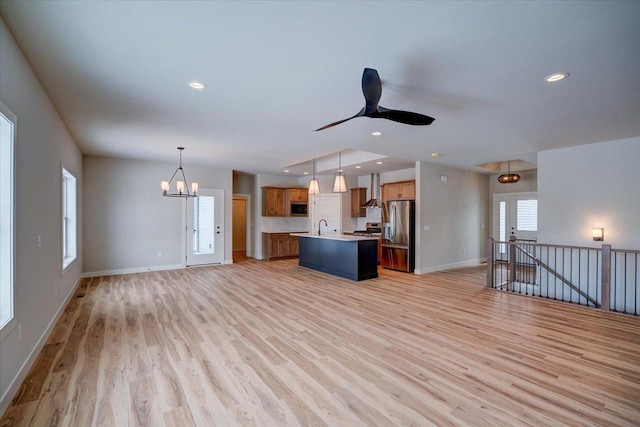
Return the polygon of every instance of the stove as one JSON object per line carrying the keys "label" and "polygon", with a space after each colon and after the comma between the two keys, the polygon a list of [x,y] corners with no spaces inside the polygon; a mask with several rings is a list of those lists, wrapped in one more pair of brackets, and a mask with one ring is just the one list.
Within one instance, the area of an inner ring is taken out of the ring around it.
{"label": "stove", "polygon": [[354,230],[353,234],[357,236],[376,237],[380,237],[382,228],[380,223],[376,222],[367,222],[365,230]]}

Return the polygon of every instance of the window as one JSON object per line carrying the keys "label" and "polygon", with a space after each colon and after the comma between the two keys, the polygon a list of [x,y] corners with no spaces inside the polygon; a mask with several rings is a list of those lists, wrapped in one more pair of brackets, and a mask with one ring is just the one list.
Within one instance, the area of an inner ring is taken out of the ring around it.
{"label": "window", "polygon": [[[506,201],[500,201],[499,206],[499,241],[506,241]],[[499,250],[501,254],[506,254],[506,243],[500,243]]]}
{"label": "window", "polygon": [[537,231],[537,199],[531,199],[527,200],[517,200],[517,231]]}
{"label": "window", "polygon": [[196,254],[210,254],[214,253],[214,197],[202,196],[197,196],[194,201],[194,225],[193,252]]}
{"label": "window", "polygon": [[76,178],[66,169],[62,168],[62,246],[62,258],[63,270],[67,268],[77,257],[77,227],[76,214],[77,210],[76,195]]}
{"label": "window", "polygon": [[13,296],[14,286],[14,166],[15,125],[16,118],[0,101],[0,340],[9,330],[14,320],[14,300]]}

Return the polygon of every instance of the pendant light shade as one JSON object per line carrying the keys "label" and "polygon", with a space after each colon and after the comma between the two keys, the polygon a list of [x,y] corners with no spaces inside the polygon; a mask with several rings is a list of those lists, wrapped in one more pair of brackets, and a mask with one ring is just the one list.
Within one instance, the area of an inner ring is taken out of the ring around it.
{"label": "pendant light shade", "polygon": [[341,152],[339,152],[339,167],[338,172],[334,173],[333,192],[336,193],[344,193],[348,191],[345,175],[341,168]]}
{"label": "pendant light shade", "polygon": [[[189,191],[189,185],[182,166],[182,152],[185,147],[177,147],[180,154],[179,166],[177,167],[170,180],[161,182],[162,195],[166,197],[182,197],[186,198],[191,197],[196,197],[199,189],[199,184],[194,181],[191,185],[191,191]],[[176,177],[176,191],[171,193],[171,184],[173,181]]]}
{"label": "pendant light shade", "polygon": [[514,173],[514,174],[510,173],[510,161],[508,161],[508,173],[506,174],[502,174],[496,179],[501,183],[517,183],[521,178],[519,174]]}
{"label": "pendant light shade", "polygon": [[319,182],[316,178],[316,161],[314,158],[313,163],[313,177],[309,182],[308,193],[311,195],[320,194],[320,189]]}

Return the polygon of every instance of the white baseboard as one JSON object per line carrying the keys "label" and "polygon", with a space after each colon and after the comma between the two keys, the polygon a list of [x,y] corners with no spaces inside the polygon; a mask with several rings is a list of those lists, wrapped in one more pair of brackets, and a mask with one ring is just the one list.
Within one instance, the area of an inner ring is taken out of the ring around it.
{"label": "white baseboard", "polygon": [[100,271],[88,272],[84,272],[81,277],[85,278],[118,275],[139,273],[153,271],[173,270],[178,269],[182,269],[186,267],[183,265],[165,265],[161,266],[142,267],[123,269],[119,269]]}
{"label": "white baseboard", "polygon": [[486,262],[486,258],[481,258],[479,259],[470,260],[449,264],[448,264],[420,269],[415,269],[413,274],[425,274],[440,271],[458,268],[476,266]]}
{"label": "white baseboard", "polygon": [[77,281],[68,294],[47,327],[43,332],[32,350],[12,380],[4,395],[0,399],[0,415],[4,414],[11,402],[30,370],[52,332],[54,328],[79,286],[83,277],[81,274]]}
{"label": "white baseboard", "polygon": [[231,259],[227,259],[229,260],[224,260],[222,264],[233,264],[233,260]]}

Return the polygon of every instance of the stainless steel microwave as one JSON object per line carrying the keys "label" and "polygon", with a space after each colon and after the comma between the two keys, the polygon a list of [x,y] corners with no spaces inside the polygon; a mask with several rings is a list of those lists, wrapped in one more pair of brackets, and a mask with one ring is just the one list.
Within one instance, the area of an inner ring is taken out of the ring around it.
{"label": "stainless steel microwave", "polygon": [[302,202],[292,202],[290,208],[290,215],[293,216],[307,216],[308,214],[308,207],[307,203]]}

